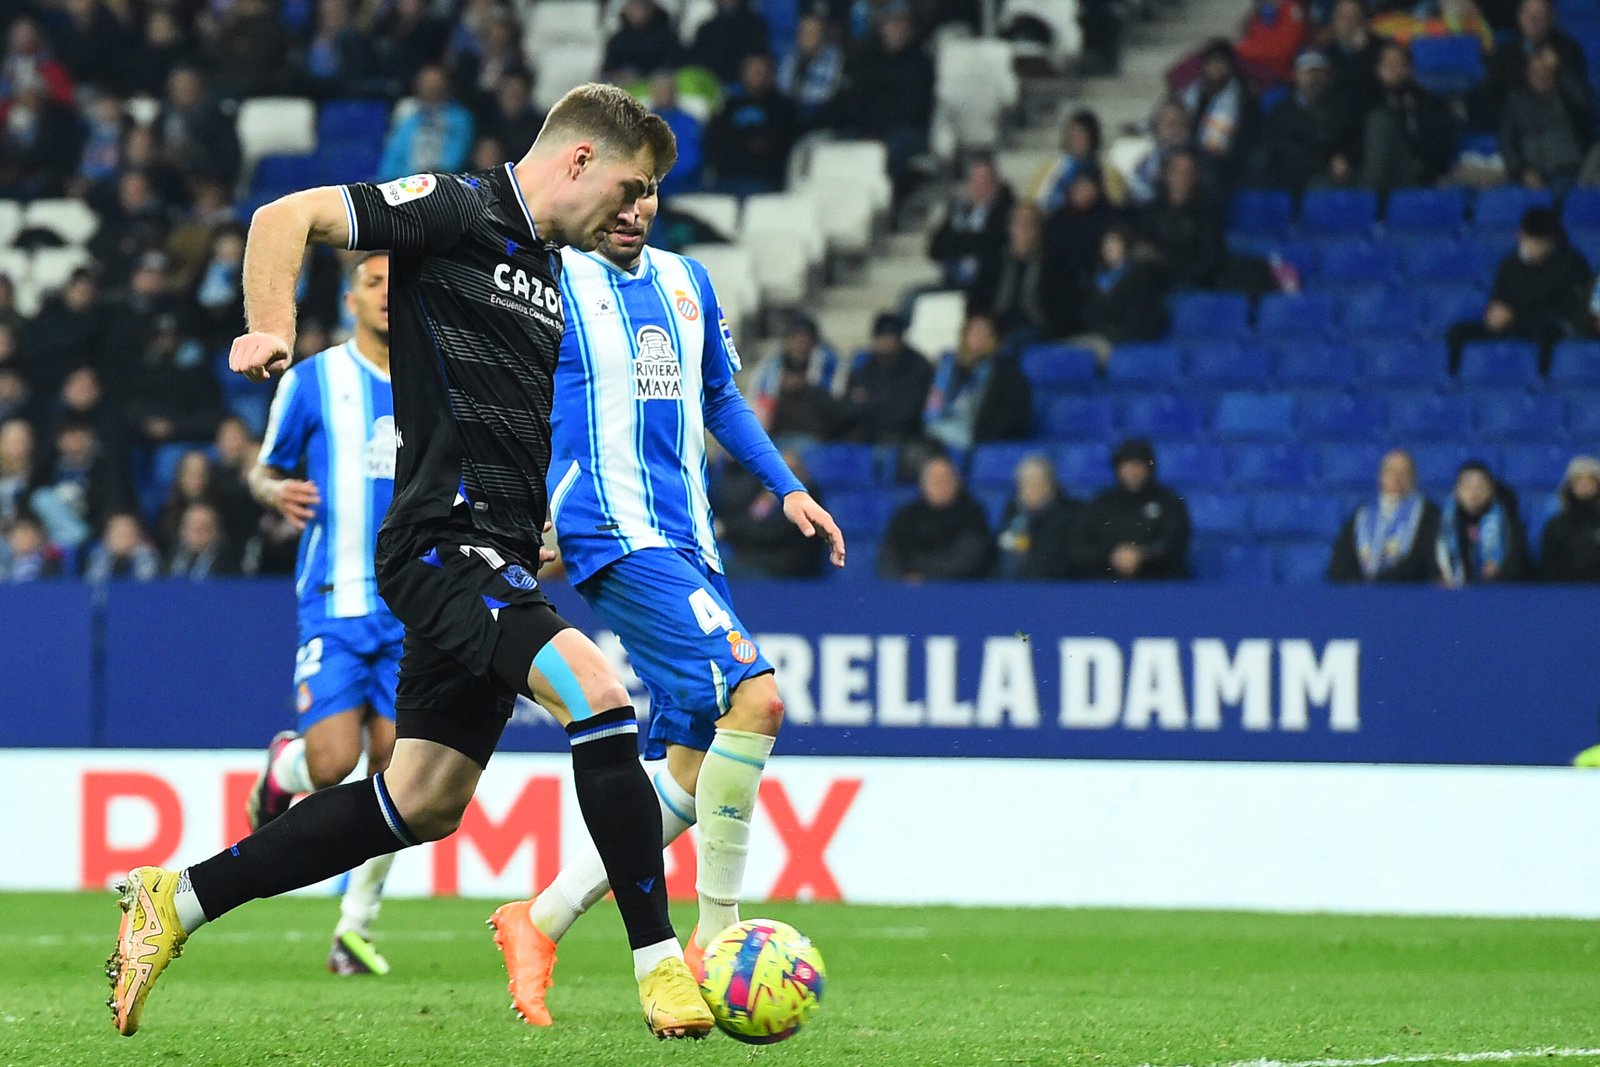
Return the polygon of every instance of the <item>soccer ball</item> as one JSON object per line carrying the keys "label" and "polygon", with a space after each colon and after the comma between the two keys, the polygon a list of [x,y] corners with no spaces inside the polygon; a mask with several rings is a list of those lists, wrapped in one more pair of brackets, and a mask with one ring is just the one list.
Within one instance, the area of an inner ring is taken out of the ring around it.
{"label": "soccer ball", "polygon": [[825,976],[824,960],[809,939],[787,924],[769,919],[750,919],[726,928],[711,942],[704,953],[705,975],[700,987],[719,1028],[738,1041],[754,1044],[777,1043],[794,1035],[814,1012],[822,1000]]}

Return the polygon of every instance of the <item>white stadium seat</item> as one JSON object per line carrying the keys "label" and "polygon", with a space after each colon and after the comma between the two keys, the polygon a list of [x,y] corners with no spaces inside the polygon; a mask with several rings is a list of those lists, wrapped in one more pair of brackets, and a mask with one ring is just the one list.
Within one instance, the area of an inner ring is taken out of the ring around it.
{"label": "white stadium seat", "polygon": [[741,222],[741,232],[788,233],[805,256],[808,265],[820,267],[825,260],[826,246],[815,207],[807,196],[797,193],[752,194],[744,203]]}
{"label": "white stadium seat", "polygon": [[870,192],[875,211],[887,211],[892,201],[892,188],[887,167],[887,147],[880,141],[831,141],[816,144],[811,148],[806,173],[806,179],[846,179],[856,183]]}
{"label": "white stadium seat", "polygon": [[740,206],[737,197],[728,194],[706,193],[683,193],[669,197],[666,205],[673,211],[691,215],[714,228],[727,240],[732,240],[738,235]]}
{"label": "white stadium seat", "polygon": [[243,173],[247,178],[258,159],[268,155],[308,155],[316,150],[316,108],[309,99],[295,97],[262,97],[245,100],[240,104],[236,120],[236,128],[244,159]]}
{"label": "white stadium seat", "polygon": [[1048,27],[1053,36],[1048,52],[1049,57],[1058,68],[1066,60],[1077,57],[1082,51],[1082,37],[1077,0],[1006,0],[1001,16],[1002,26],[1009,27],[1016,18],[1023,15],[1036,19]]}
{"label": "white stadium seat", "polygon": [[1113,140],[1104,153],[1104,163],[1125,179],[1135,172],[1154,146],[1153,137],[1146,135],[1122,135]]}
{"label": "white stadium seat", "polygon": [[9,248],[0,248],[0,272],[20,287],[22,283],[31,279],[31,258],[28,252],[22,250]]}
{"label": "white stadium seat", "polygon": [[124,103],[124,109],[129,117],[136,125],[147,126],[155,122],[159,116],[162,102],[154,97],[146,95],[129,97]]}
{"label": "white stadium seat", "polygon": [[62,198],[36,200],[28,204],[22,213],[21,226],[23,230],[37,228],[53,232],[69,245],[85,245],[99,228],[99,220],[95,213],[79,200]]}
{"label": "white stadium seat", "polygon": [[737,245],[718,243],[701,243],[684,248],[682,254],[699,262],[706,268],[725,317],[737,336],[747,321],[760,311],[761,299],[754,261],[749,251]]}
{"label": "white stadium seat", "polygon": [[935,93],[936,105],[932,138],[936,153],[947,157],[964,148],[992,148],[999,142],[1004,114],[1020,100],[1020,85],[1013,66],[1013,45],[1002,40],[949,38],[939,43]]}
{"label": "white stadium seat", "polygon": [[0,200],[0,249],[8,248],[21,229],[23,213],[22,206],[18,201],[10,200]]}
{"label": "white stadium seat", "polygon": [[31,257],[31,279],[42,295],[49,295],[65,286],[74,271],[83,266],[92,265],[93,259],[86,249],[79,247],[63,248],[46,248],[35,251]]}
{"label": "white stadium seat", "polygon": [[524,24],[524,54],[542,59],[550,48],[571,44],[588,45],[603,44],[605,36],[601,23],[601,5],[595,0],[541,0],[524,7],[522,13]]}
{"label": "white stadium seat", "polygon": [[792,229],[772,230],[751,229],[747,227],[741,237],[741,244],[750,255],[764,306],[791,309],[802,307],[809,295],[810,262],[803,246]]}
{"label": "white stadium seat", "polygon": [[966,314],[966,294],[960,291],[933,291],[919,294],[913,301],[910,319],[905,336],[906,343],[921,352],[931,360],[935,360],[957,346]]}
{"label": "white stadium seat", "polygon": [[560,48],[540,52],[535,76],[534,103],[541,111],[548,111],[569,89],[598,78],[603,49],[599,41],[586,44],[573,44]]}
{"label": "white stadium seat", "polygon": [[717,13],[716,0],[684,0],[676,19],[679,36],[685,45],[692,45],[698,30]]}
{"label": "white stadium seat", "polygon": [[829,252],[855,256],[865,255],[871,249],[875,235],[875,205],[872,191],[864,184],[848,178],[812,176],[807,179],[803,192],[812,199],[821,227]]}

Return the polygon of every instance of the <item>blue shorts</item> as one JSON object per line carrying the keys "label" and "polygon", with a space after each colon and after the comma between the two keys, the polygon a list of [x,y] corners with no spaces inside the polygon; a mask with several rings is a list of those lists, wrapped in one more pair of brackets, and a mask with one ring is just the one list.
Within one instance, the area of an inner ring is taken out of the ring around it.
{"label": "blue shorts", "polygon": [[611,563],[578,586],[578,591],[599,618],[619,637],[652,700],[645,758],[660,759],[669,743],[704,751],[710,748],[717,721],[727,712],[732,691],[744,680],[773,670],[733,611],[726,580],[696,557],[666,547],[639,550]]}
{"label": "blue shorts", "polygon": [[395,715],[395,700],[403,638],[403,625],[385,610],[366,617],[301,620],[294,678],[299,731],[303,733],[322,719],[352,709],[371,708],[374,713],[393,722]]}

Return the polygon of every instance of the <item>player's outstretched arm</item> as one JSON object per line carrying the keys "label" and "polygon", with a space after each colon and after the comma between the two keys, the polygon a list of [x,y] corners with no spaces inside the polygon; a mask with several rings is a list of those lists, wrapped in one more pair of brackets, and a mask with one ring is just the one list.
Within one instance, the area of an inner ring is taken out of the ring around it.
{"label": "player's outstretched arm", "polygon": [[341,191],[335,187],[322,187],[285,196],[256,210],[251,220],[243,267],[243,286],[248,332],[236,339],[230,351],[230,369],[258,382],[286,368],[291,362],[295,329],[295,286],[307,246],[314,243],[345,247],[349,241],[349,217]]}

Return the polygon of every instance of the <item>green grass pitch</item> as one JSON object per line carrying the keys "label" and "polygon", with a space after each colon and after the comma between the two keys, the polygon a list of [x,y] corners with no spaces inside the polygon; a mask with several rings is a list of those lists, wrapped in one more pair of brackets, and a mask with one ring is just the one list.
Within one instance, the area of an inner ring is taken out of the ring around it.
{"label": "green grass pitch", "polygon": [[[1600,1046],[1600,926],[1583,922],[1249,915],[1245,914],[776,905],[753,909],[794,923],[817,941],[828,967],[827,997],[813,1025],[789,1043],[756,1050],[715,1034],[706,1043],[656,1043],[642,1026],[619,922],[609,905],[579,923],[563,944],[551,1002],[556,1028],[529,1029],[508,1011],[503,972],[483,921],[496,901],[390,901],[376,932],[395,969],[389,978],[336,979],[322,969],[336,903],[301,898],[253,904],[197,935],[155,990],[138,1037],[122,1039],[110,1027],[102,965],[118,917],[110,894],[20,894],[0,897],[0,1065],[443,1065],[812,1065],[877,1067],[1017,1064],[1126,1066],[1400,1058],[1413,1063],[1468,1062],[1466,1054]],[[1600,1064],[1600,1055],[1569,1055],[1561,1059],[1524,1054],[1494,1063]],[[675,918],[686,931],[693,913],[683,909]]]}

